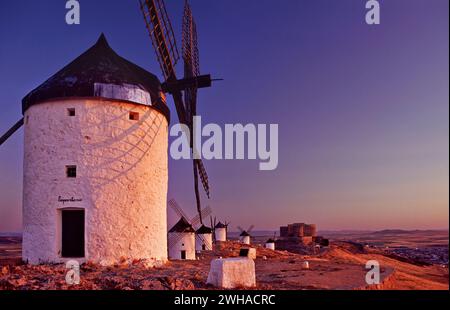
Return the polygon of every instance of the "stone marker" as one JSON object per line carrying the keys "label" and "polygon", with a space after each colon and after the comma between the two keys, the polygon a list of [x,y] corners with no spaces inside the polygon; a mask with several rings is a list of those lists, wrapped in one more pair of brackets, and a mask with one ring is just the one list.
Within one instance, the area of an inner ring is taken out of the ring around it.
{"label": "stone marker", "polygon": [[240,251],[239,256],[242,257],[247,257],[254,260],[256,259],[256,248],[241,248]]}
{"label": "stone marker", "polygon": [[241,257],[235,257],[237,258],[216,259],[212,260],[210,270],[207,281],[207,283],[220,288],[231,289],[239,287],[256,287],[255,264],[252,259]]}
{"label": "stone marker", "polygon": [[302,269],[309,269],[310,268],[309,263],[308,261],[304,261],[303,263],[302,261]]}

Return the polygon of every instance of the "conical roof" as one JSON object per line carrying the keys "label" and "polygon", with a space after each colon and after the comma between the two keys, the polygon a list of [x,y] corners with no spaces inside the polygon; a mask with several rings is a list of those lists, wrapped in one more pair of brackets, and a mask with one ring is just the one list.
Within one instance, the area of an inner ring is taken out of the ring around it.
{"label": "conical roof", "polygon": [[139,104],[150,104],[169,118],[169,111],[166,105],[160,100],[161,84],[157,77],[151,73],[118,55],[109,45],[103,33],[95,44],[86,51],[23,98],[22,103],[22,109],[24,113],[32,105],[45,101],[57,99],[95,97],[109,99],[128,101]]}
{"label": "conical roof", "polygon": [[216,224],[215,228],[224,228],[228,227],[219,221],[220,222]]}
{"label": "conical roof", "polygon": [[243,232],[239,235],[242,237],[246,236],[250,236],[250,234],[246,231],[241,231]]}
{"label": "conical roof", "polygon": [[198,234],[210,234],[212,233],[212,229],[204,225],[203,225],[195,232]]}
{"label": "conical roof", "polygon": [[192,226],[193,225],[189,224],[187,220],[183,217],[169,230],[169,233],[175,233],[173,232],[182,233],[194,233],[195,231]]}

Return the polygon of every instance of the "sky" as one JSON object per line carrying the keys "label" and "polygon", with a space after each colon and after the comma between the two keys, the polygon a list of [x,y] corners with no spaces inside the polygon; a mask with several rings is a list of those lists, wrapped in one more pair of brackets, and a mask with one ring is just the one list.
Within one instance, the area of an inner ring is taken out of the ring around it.
{"label": "sky", "polygon": [[[293,222],[317,223],[319,230],[366,230],[391,228],[408,229],[449,229],[449,0],[381,0],[381,25],[370,26],[365,23],[365,0],[214,0],[190,0],[199,34],[201,72],[225,79],[200,92],[198,109],[204,123],[279,124],[279,165],[275,171],[259,171],[257,160],[218,160],[205,162],[211,183],[212,198],[203,202],[211,206],[218,219],[231,222],[231,229],[255,224],[255,230],[272,229]],[[21,117],[21,100],[25,95],[95,43],[100,34],[104,32],[112,48],[122,56],[162,77],[136,0],[81,0],[81,24],[69,26],[65,22],[65,0],[42,0],[38,1],[0,1],[0,134],[4,132]],[[0,231],[21,231],[23,132],[19,131],[0,148]],[[195,215],[195,207],[191,161],[169,161],[169,198],[175,198],[188,214]],[[180,43],[183,0],[167,0],[167,9]],[[169,100],[173,120],[176,120],[174,104]],[[169,224],[175,220],[169,213]]]}

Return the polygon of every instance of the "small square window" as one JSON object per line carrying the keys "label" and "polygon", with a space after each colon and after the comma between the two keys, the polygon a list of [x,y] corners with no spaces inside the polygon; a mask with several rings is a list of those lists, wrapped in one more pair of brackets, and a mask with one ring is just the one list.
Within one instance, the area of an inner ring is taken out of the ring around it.
{"label": "small square window", "polygon": [[69,178],[76,178],[77,176],[77,167],[75,166],[66,166],[66,176]]}
{"label": "small square window", "polygon": [[129,119],[134,121],[138,121],[139,119],[139,113],[135,112],[130,112],[129,115]]}
{"label": "small square window", "polygon": [[76,116],[75,108],[69,108],[68,110],[67,108],[68,116],[74,117],[75,116]]}

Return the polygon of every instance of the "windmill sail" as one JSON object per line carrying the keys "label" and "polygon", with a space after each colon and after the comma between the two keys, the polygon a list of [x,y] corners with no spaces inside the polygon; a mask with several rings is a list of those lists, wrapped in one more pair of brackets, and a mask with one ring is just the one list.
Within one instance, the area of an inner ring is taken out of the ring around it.
{"label": "windmill sail", "polygon": [[[190,6],[186,0],[183,19],[183,45],[184,79],[177,81],[175,66],[179,58],[179,56],[174,34],[163,0],[140,0],[140,5],[149,34],[159,63],[164,76],[166,80],[162,87],[164,91],[172,94],[180,123],[185,124],[189,127],[191,135],[191,145],[192,153],[196,154],[196,150],[194,149],[192,136],[193,118],[197,113],[197,94],[198,88],[211,87],[211,79],[210,75],[200,76],[199,57],[196,26]],[[210,197],[210,190],[208,178],[203,162],[198,159],[193,159],[194,186],[197,208],[200,218],[200,222],[203,223],[201,212],[201,202],[199,188],[199,178],[209,199]]]}
{"label": "windmill sail", "polygon": [[175,66],[179,59],[179,55],[176,43],[174,32],[167,13],[165,5],[163,0],[140,0],[141,11],[143,12],[145,22],[155,51],[157,55],[157,59],[161,67],[161,69],[166,80],[168,80],[175,77]]}
{"label": "windmill sail", "polygon": [[[196,24],[194,20],[190,6],[187,0],[185,2],[182,29],[182,50],[184,65],[184,79],[197,78],[200,74],[200,68],[198,42]],[[194,149],[193,140],[193,119],[197,114],[197,85],[194,84],[184,90],[184,96],[187,120],[191,135],[190,143],[194,154],[197,154],[197,150]],[[209,199],[210,195],[208,177],[203,164],[200,159],[194,159],[193,165],[194,179],[194,188],[196,199],[198,212],[201,208],[200,195],[198,185],[199,176],[204,189]],[[200,218],[200,222],[203,222],[201,214],[199,211]]]}
{"label": "windmill sail", "polygon": [[[200,71],[199,56],[197,34],[196,26],[191,9],[187,1],[186,0],[185,4],[182,28],[182,52],[184,64],[184,79],[196,77],[200,75]],[[186,113],[188,118],[190,128],[192,129],[193,124],[192,123],[193,118],[197,113],[196,109],[197,101],[197,87],[195,84],[185,89],[184,93]],[[191,147],[192,145],[193,138],[191,139]]]}
{"label": "windmill sail", "polygon": [[22,118],[7,131],[4,135],[0,137],[0,145],[1,145],[5,142],[19,129],[23,126],[24,122],[24,118]]}

